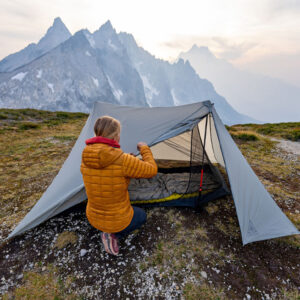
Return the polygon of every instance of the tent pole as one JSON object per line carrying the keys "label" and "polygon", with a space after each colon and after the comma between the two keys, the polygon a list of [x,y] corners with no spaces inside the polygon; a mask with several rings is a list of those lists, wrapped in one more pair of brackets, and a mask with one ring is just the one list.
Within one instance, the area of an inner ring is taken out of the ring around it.
{"label": "tent pole", "polygon": [[208,119],[208,115],[206,116],[205,127],[204,137],[203,150],[202,160],[201,175],[200,180],[199,195],[197,201],[197,210],[200,210],[200,206],[202,194],[203,177],[204,167],[204,159],[205,151],[206,141],[207,127]]}

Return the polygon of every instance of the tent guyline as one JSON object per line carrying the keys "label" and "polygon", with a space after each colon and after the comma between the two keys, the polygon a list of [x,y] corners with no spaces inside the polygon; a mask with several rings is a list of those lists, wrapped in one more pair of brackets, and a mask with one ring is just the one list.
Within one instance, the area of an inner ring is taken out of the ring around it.
{"label": "tent guyline", "polygon": [[136,205],[157,206],[181,206],[198,208],[208,202],[228,194],[229,190],[218,168],[225,168],[226,170],[241,232],[242,241],[244,245],[252,242],[300,233],[277,205],[255,174],[232,139],[210,101],[206,101],[181,106],[169,107],[138,107],[120,106],[102,102],[95,102],[92,111],[73,148],[54,180],[36,204],[8,237],[11,238],[33,228],[52,217],[77,204],[87,199],[80,170],[81,155],[85,145],[85,140],[93,136],[94,123],[100,116],[109,115],[119,120],[122,125],[121,139],[120,143],[124,152],[136,153],[136,144],[142,139],[150,146],[159,168],[157,176],[150,179],[139,179],[131,180],[129,190],[131,202]]}

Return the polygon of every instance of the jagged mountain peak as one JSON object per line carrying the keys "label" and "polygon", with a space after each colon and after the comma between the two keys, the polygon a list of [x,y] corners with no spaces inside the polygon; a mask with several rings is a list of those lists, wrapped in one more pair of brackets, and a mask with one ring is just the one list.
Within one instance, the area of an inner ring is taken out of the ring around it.
{"label": "jagged mountain peak", "polygon": [[100,28],[100,29],[105,30],[114,30],[115,32],[115,30],[112,25],[110,20],[107,20]]}
{"label": "jagged mountain peak", "polygon": [[47,31],[47,32],[43,38],[39,41],[38,45],[37,45],[39,49],[47,50],[52,48],[71,37],[71,33],[70,32],[62,21],[59,17],[58,17],[54,19],[53,24]]}
{"label": "jagged mountain peak", "polygon": [[53,22],[53,26],[61,26],[61,25],[65,26],[60,17],[56,17]]}
{"label": "jagged mountain peak", "polygon": [[12,71],[34,60],[57,46],[65,41],[71,37],[71,34],[67,28],[59,17],[54,19],[53,24],[47,31],[45,35],[41,38],[38,44],[32,43],[23,49],[4,58],[0,63],[0,72],[7,72]]}

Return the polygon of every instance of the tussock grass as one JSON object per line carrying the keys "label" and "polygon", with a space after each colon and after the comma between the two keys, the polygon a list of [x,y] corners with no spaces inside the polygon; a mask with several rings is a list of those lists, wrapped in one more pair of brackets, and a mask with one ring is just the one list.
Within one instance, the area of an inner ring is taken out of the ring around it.
{"label": "tussock grass", "polygon": [[66,247],[67,245],[72,244],[76,244],[76,243],[78,239],[77,234],[76,236],[75,232],[65,231],[58,235],[58,236],[56,241],[54,245],[55,248],[62,249]]}
{"label": "tussock grass", "polygon": [[32,122],[23,122],[19,124],[18,123],[18,127],[21,131],[22,130],[37,129],[40,128],[40,125],[36,123]]}
{"label": "tussock grass", "polygon": [[296,141],[300,140],[300,122],[288,122],[286,123],[280,123],[272,124],[274,123],[258,124],[244,124],[229,126],[231,127],[227,126],[226,127],[230,132],[241,131],[253,131],[259,134],[280,138],[288,139],[289,140]]}
{"label": "tussock grass", "polygon": [[[20,221],[33,206],[43,193],[52,180],[58,172],[73,146],[85,122],[86,115],[82,114],[77,114],[67,113],[67,116],[71,115],[71,117],[55,126],[45,126],[43,122],[50,118],[56,118],[57,112],[52,112],[31,110],[10,110],[2,109],[0,112],[7,115],[9,119],[5,119],[4,130],[0,130],[0,196],[1,201],[0,212],[0,224],[10,228]],[[26,123],[26,129],[20,130],[18,126]],[[27,121],[28,118],[36,117],[36,121]],[[20,120],[20,122],[15,122],[11,119]],[[70,132],[70,136],[65,134]]]}
{"label": "tussock grass", "polygon": [[233,138],[244,141],[255,141],[259,140],[258,136],[256,134],[246,133],[248,132],[244,132],[242,133],[237,133],[231,134]]}
{"label": "tussock grass", "polygon": [[203,299],[210,300],[224,300],[228,299],[222,289],[215,289],[212,287],[204,283],[204,284],[187,283],[184,288],[183,295],[184,293],[184,298],[187,300]]}
{"label": "tussock grass", "polygon": [[73,122],[80,120],[84,120],[87,118],[87,114],[76,112],[77,113],[63,112],[56,112],[46,111],[31,109],[0,109],[0,123],[1,127],[0,134],[9,131],[19,130],[24,131],[22,130],[38,129],[43,126],[52,127],[58,126],[62,124]]}
{"label": "tussock grass", "polygon": [[71,300],[80,299],[78,296],[68,293],[67,290],[70,286],[72,282],[71,278],[64,282],[62,280],[57,274],[57,270],[53,266],[49,265],[47,269],[43,273],[39,270],[36,271],[24,272],[23,283],[11,293],[3,295],[4,300],[14,299],[19,300],[27,299],[38,300],[42,299],[49,300],[64,300],[62,299]]}

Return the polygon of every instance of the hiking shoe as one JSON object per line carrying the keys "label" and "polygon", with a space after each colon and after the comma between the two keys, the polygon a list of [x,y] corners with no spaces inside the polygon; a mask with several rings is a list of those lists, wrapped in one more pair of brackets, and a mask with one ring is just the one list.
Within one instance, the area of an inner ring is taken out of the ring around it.
{"label": "hiking shoe", "polygon": [[113,255],[118,255],[119,251],[118,241],[116,236],[115,235],[115,234],[108,233],[102,232],[101,235],[101,239],[104,246],[106,252]]}

